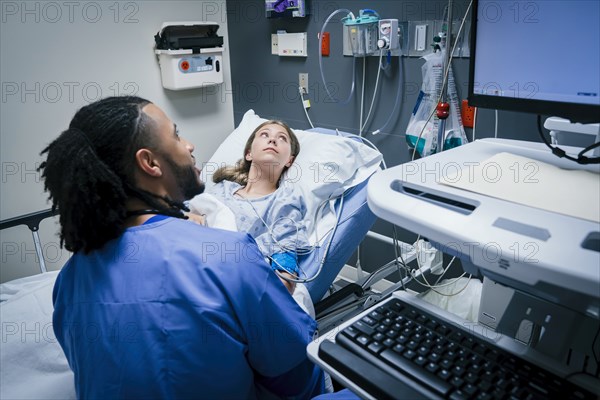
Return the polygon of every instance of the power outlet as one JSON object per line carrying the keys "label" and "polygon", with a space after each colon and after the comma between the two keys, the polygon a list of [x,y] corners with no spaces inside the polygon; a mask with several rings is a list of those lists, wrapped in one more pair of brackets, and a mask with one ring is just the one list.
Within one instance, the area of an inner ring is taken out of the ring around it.
{"label": "power outlet", "polygon": [[303,94],[308,94],[308,73],[299,73],[299,87],[303,90]]}
{"label": "power outlet", "polygon": [[463,100],[461,106],[461,114],[463,126],[467,128],[473,128],[474,124],[474,119],[475,107],[469,106],[468,101],[469,100]]}

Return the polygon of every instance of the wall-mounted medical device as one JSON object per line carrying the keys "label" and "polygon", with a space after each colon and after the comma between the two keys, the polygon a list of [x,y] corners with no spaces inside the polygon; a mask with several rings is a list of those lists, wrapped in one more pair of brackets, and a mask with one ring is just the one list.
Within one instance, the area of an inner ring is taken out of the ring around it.
{"label": "wall-mounted medical device", "polygon": [[272,54],[289,57],[307,57],[307,32],[289,33],[282,31],[272,35]]}
{"label": "wall-mounted medical device", "polygon": [[294,17],[304,17],[309,14],[308,11],[307,0],[265,0],[265,6],[266,14],[267,18]]}
{"label": "wall-mounted medical device", "polygon": [[222,60],[223,46],[223,37],[216,35],[219,25],[213,22],[164,22],[160,31],[155,37],[156,46],[154,51],[157,55],[161,72],[162,87],[172,90],[182,90],[217,85],[223,83],[223,64]]}
{"label": "wall-mounted medical device", "polygon": [[359,11],[359,17],[355,17],[352,13],[342,19],[343,25],[343,55],[358,57],[371,56],[379,56],[383,50],[389,55],[394,56],[402,55],[400,40],[406,40],[406,35],[401,35],[400,32],[406,32],[405,27],[400,25],[398,19],[381,19],[376,11],[367,9]]}
{"label": "wall-mounted medical device", "polygon": [[355,57],[362,57],[374,54],[378,50],[377,43],[379,38],[378,35],[378,29],[379,15],[373,10],[360,10],[358,18],[353,15],[349,15],[342,19],[344,26],[347,27],[347,32],[351,46],[352,52]]}
{"label": "wall-mounted medical device", "polygon": [[398,27],[398,19],[382,19],[378,21],[378,32],[379,38],[377,42],[377,46],[379,49],[392,50],[399,48]]}

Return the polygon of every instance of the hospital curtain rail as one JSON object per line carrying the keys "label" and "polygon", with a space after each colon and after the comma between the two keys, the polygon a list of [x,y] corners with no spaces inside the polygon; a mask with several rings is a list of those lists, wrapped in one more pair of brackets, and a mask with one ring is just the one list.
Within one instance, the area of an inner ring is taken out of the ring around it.
{"label": "hospital curtain rail", "polygon": [[39,211],[15,217],[0,221],[0,230],[2,230],[21,225],[26,225],[32,233],[34,244],[39,261],[39,266],[42,273],[47,272],[42,252],[42,246],[40,241],[38,232],[39,230],[39,225],[41,221],[47,218],[58,214],[58,209],[54,210],[50,209]]}

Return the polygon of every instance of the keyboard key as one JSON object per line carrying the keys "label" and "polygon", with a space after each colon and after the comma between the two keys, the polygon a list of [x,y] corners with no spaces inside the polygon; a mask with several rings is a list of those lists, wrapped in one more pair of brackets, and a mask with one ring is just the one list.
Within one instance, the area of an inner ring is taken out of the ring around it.
{"label": "keyboard key", "polygon": [[449,384],[437,376],[419,367],[397,353],[389,350],[386,350],[381,353],[382,358],[395,365],[398,369],[420,381],[425,385],[431,387],[434,391],[446,396],[452,387]]}
{"label": "keyboard key", "polygon": [[418,348],[417,352],[418,354],[426,357],[429,353],[429,349],[427,347],[423,346],[422,346]]}
{"label": "keyboard key", "polygon": [[404,309],[404,305],[398,300],[394,300],[389,303],[390,308],[395,311],[398,312],[402,311]]}
{"label": "keyboard key", "polygon": [[384,349],[385,349],[385,346],[378,342],[371,342],[373,343],[369,344],[367,348],[371,351],[375,353],[378,353]]}
{"label": "keyboard key", "polygon": [[475,396],[478,391],[477,387],[474,385],[470,383],[468,383],[462,387],[462,391],[466,393],[469,397]]}
{"label": "keyboard key", "polygon": [[381,341],[385,340],[386,336],[384,334],[377,332],[372,336],[373,340],[377,341]]}
{"label": "keyboard key", "polygon": [[415,340],[410,340],[406,345],[409,349],[414,350],[415,350],[419,347],[419,343],[414,341]]}
{"label": "keyboard key", "polygon": [[383,317],[383,315],[376,311],[374,311],[370,313],[369,316],[371,318],[374,320],[378,321],[382,319]]}
{"label": "keyboard key", "polygon": [[352,326],[359,331],[368,336],[372,335],[374,333],[374,329],[362,321],[356,321]]}
{"label": "keyboard key", "polygon": [[449,383],[454,386],[454,387],[459,388],[464,384],[464,380],[459,377],[455,376],[450,379]]}
{"label": "keyboard key", "polygon": [[343,330],[343,333],[351,338],[354,338],[360,334],[360,331],[355,328],[352,326],[350,326]]}
{"label": "keyboard key", "polygon": [[374,319],[368,316],[366,316],[362,318],[363,323],[364,322],[371,327],[374,327],[377,323],[378,322]]}
{"label": "keyboard key", "polygon": [[414,363],[420,366],[425,366],[423,365],[427,364],[427,359],[424,357],[420,355],[416,355],[418,356],[412,361],[416,362]]}
{"label": "keyboard key", "polygon": [[403,357],[404,357],[409,360],[412,360],[416,355],[417,354],[413,351],[409,349],[403,353]]}
{"label": "keyboard key", "polygon": [[386,332],[386,336],[392,339],[396,338],[398,336],[399,332],[393,329],[391,329]]}
{"label": "keyboard key", "polygon": [[451,376],[450,372],[446,369],[442,369],[437,375],[444,380],[447,380],[452,377]]}
{"label": "keyboard key", "polygon": [[465,381],[471,384],[475,384],[475,383],[479,382],[479,376],[471,371],[468,371],[463,377],[464,380],[465,378]]}
{"label": "keyboard key", "polygon": [[406,347],[400,344],[398,344],[393,347],[393,350],[400,354],[402,354],[406,349]]}
{"label": "keyboard key", "polygon": [[402,344],[403,344],[409,341],[409,337],[408,337],[404,335],[401,335],[396,338],[396,341]]}
{"label": "keyboard key", "polygon": [[436,373],[440,368],[436,363],[432,362],[431,362],[427,364],[426,369],[427,370],[432,373]]}
{"label": "keyboard key", "polygon": [[361,335],[356,338],[356,341],[364,346],[366,346],[370,341],[370,340],[367,336]]}

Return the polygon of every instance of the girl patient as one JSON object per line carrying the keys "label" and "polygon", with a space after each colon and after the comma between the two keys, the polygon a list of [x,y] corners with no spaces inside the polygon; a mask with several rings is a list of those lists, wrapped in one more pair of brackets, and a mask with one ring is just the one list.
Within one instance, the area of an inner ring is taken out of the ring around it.
{"label": "girl patient", "polygon": [[295,285],[284,279],[298,276],[297,256],[311,250],[304,222],[306,205],[301,192],[283,179],[282,175],[292,164],[301,149],[297,137],[287,125],[281,121],[271,120],[263,123],[256,128],[247,140],[244,150],[243,158],[239,160],[235,166],[228,166],[218,169],[213,176],[214,186],[206,191],[223,203],[234,213],[237,230],[249,233],[257,242],[261,251],[288,288],[292,293]]}

